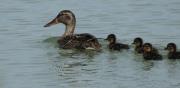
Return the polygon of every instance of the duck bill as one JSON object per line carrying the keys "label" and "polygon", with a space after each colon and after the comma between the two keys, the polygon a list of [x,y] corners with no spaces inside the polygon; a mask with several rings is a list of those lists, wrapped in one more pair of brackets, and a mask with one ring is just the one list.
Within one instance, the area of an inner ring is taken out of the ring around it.
{"label": "duck bill", "polygon": [[43,26],[45,27],[49,27],[56,24],[60,23],[56,17],[55,19],[54,19],[45,25]]}

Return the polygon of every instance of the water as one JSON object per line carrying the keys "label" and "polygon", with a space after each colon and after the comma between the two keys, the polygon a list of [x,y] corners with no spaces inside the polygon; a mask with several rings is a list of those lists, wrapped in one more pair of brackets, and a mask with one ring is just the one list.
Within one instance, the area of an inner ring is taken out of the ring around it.
{"label": "water", "polygon": [[[162,49],[168,42],[175,42],[180,47],[180,0],[158,0],[154,1],[150,0],[113,0],[109,1],[105,0],[31,0],[1,0],[0,7],[0,18],[1,16],[0,25],[0,88],[133,88],[180,88],[180,60],[172,61],[167,59],[166,54]],[[146,42],[150,42],[159,49],[164,58],[164,61],[144,61],[141,55],[135,55],[132,49],[128,51],[116,52],[110,52],[106,47],[107,42],[100,40],[103,45],[103,51],[99,52],[90,51],[66,50],[58,49],[55,42],[57,37],[64,33],[64,27],[62,24],[47,28],[42,28],[45,24],[58,14],[59,10],[68,9],[73,11],[76,15],[77,21],[76,33],[90,33],[95,35],[99,38],[104,38],[111,33],[115,33],[120,41],[126,43],[130,44],[135,37],[142,37]]]}

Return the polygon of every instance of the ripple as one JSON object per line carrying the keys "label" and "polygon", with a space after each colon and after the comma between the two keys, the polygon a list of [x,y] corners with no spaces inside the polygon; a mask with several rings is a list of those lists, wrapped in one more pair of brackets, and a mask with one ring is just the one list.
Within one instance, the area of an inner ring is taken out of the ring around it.
{"label": "ripple", "polygon": [[3,13],[20,13],[25,12],[25,10],[20,8],[7,8],[5,9],[1,8],[0,11],[1,15]]}
{"label": "ripple", "polygon": [[[0,76],[0,87],[3,88],[109,88],[133,88],[131,87],[140,88],[159,88],[163,87],[168,88],[179,88],[180,60],[169,60],[167,57],[167,53],[163,49],[166,44],[170,42],[174,42],[180,45],[180,33],[179,29],[180,17],[180,2],[177,0],[157,0],[153,2],[150,0],[113,0],[109,1],[101,0],[73,0],[52,0],[54,1],[46,0],[2,0],[0,4],[0,14],[1,18],[0,23]],[[45,31],[42,27],[44,23],[63,9],[71,9],[76,14],[77,22],[77,30],[80,33],[86,32],[91,33],[96,36],[100,37],[99,41],[102,45],[102,52],[86,51],[82,51],[74,49],[66,50],[58,48],[57,40],[58,40],[60,36],[55,36],[63,33],[63,29],[58,31],[59,27],[64,29],[64,26],[54,26]],[[162,61],[144,61],[141,54],[139,55],[135,54],[133,48],[120,52],[109,51],[107,47],[107,42],[103,39],[110,33],[116,34],[119,42],[130,44],[136,36],[141,37],[147,42],[151,42],[160,52],[164,58]]]}

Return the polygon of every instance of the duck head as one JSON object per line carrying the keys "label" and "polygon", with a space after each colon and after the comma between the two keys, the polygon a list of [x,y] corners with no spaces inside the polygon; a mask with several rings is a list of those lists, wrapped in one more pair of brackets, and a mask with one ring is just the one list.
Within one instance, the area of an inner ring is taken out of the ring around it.
{"label": "duck head", "polygon": [[143,45],[143,41],[142,38],[138,37],[136,38],[135,38],[132,44],[136,46],[137,47],[141,47]]}
{"label": "duck head", "polygon": [[116,38],[115,34],[109,34],[105,40],[108,40],[109,43],[115,43],[116,42]]}
{"label": "duck head", "polygon": [[65,36],[73,34],[74,32],[76,21],[75,15],[73,14],[74,13],[69,10],[64,10],[62,11],[51,21],[45,25],[43,26],[45,27],[49,27],[56,24],[61,23],[65,25],[66,27],[66,28],[65,32],[63,36]]}
{"label": "duck head", "polygon": [[143,46],[143,51],[144,53],[148,53],[152,51],[152,44],[148,43],[145,43]]}
{"label": "duck head", "polygon": [[166,48],[165,46],[165,50],[168,50],[170,52],[176,52],[176,50],[177,48],[175,43],[168,43]]}

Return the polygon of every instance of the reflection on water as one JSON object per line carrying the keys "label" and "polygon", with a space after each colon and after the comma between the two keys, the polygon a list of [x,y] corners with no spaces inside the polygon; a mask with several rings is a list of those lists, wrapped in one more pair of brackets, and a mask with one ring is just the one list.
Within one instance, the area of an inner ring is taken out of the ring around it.
{"label": "reflection on water", "polygon": [[[164,46],[170,42],[175,42],[178,46],[180,43],[179,39],[180,37],[179,25],[180,21],[180,0],[157,0],[153,2],[150,0],[113,0],[109,1],[101,0],[52,0],[54,1],[46,0],[2,0],[0,4],[0,14],[1,18],[0,23],[0,88],[133,88],[180,88],[180,60],[168,60],[166,56],[167,52],[163,51]],[[98,39],[103,46],[101,52],[85,50],[82,51],[78,50],[67,50],[59,49],[57,42],[58,37],[54,36],[61,36],[65,30],[64,25],[60,24],[49,28],[43,28],[43,25],[53,18],[53,16],[57,15],[59,11],[64,9],[70,9],[75,13],[77,20],[77,26],[75,32],[78,33],[90,33],[99,38],[105,38],[108,34],[113,33],[117,34],[118,41],[129,44],[131,44],[135,37],[142,37],[146,42],[150,42],[159,49],[164,58],[162,61],[147,61],[143,60],[142,55],[135,54],[132,49],[119,52],[109,51],[107,48],[107,42],[102,39]]]}
{"label": "reflection on water", "polygon": [[154,63],[150,61],[144,61],[144,64],[143,69],[146,71],[152,70],[151,69],[154,65]]}

